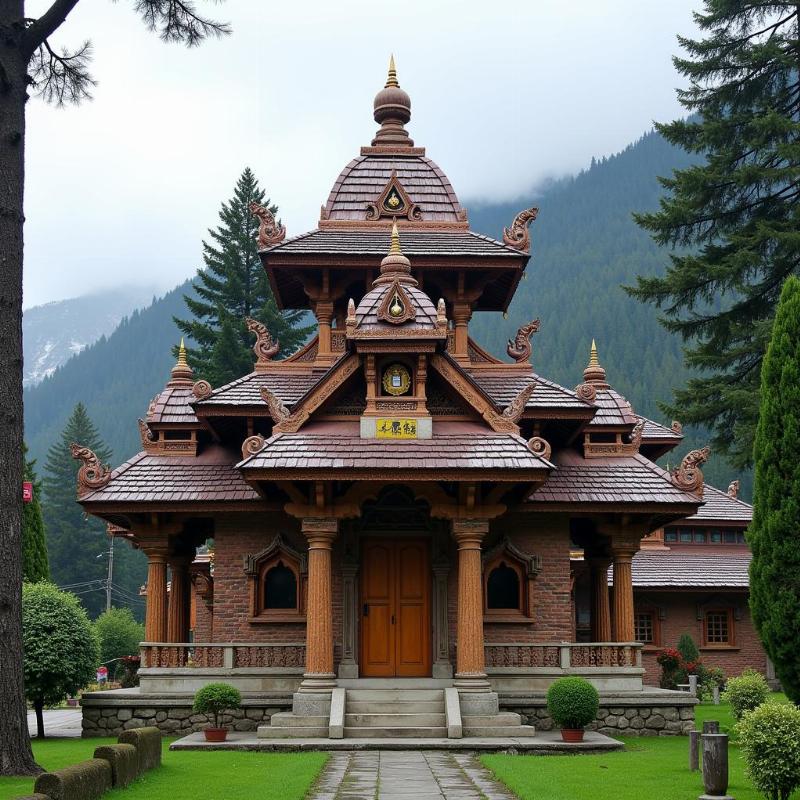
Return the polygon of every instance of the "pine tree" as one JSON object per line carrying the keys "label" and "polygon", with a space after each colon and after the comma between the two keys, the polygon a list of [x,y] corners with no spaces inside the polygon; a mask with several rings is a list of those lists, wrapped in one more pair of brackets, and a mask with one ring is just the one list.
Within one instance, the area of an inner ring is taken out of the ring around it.
{"label": "pine tree", "polygon": [[175,319],[176,324],[197,346],[188,350],[188,359],[196,374],[218,387],[252,371],[254,338],[246,329],[245,318],[252,317],[264,323],[273,337],[280,341],[283,354],[293,353],[304,341],[311,329],[300,326],[303,315],[300,311],[280,312],[275,303],[266,274],[258,256],[256,240],[258,222],[248,209],[251,201],[269,207],[273,214],[277,214],[277,207],[268,200],[251,170],[247,167],[238,180],[232,198],[222,204],[219,216],[222,224],[209,232],[211,242],[203,241],[203,259],[206,267],[199,271],[195,286],[198,299],[186,295],[184,299],[193,319],[185,320]]}
{"label": "pine tree", "polygon": [[800,280],[793,275],[785,282],[778,307],[769,346],[763,362],[761,378],[761,406],[755,441],[755,490],[753,520],[746,536],[754,554],[750,569],[750,604],[753,620],[786,694],[796,702],[800,701],[800,661],[797,656],[797,647],[800,640],[800,548],[797,541],[797,532],[800,528],[800,380]]}
{"label": "pine tree", "polygon": [[701,373],[676,392],[669,412],[686,423],[704,425],[713,431],[713,445],[740,467],[752,464],[752,446],[758,412],[759,374],[783,280],[800,268],[800,80],[797,41],[800,36],[800,7],[796,3],[723,0],[705,0],[703,12],[694,16],[706,38],[695,40],[678,37],[688,56],[674,59],[675,67],[691,81],[688,89],[678,91],[679,100],[692,117],[656,127],[668,141],[704,159],[660,181],[668,191],[658,212],[636,215],[637,222],[651,232],[658,244],[672,246],[671,264],[663,277],[640,278],[632,294],[663,309],[663,324],[687,340],[686,364]]}
{"label": "pine tree", "polygon": [[50,579],[44,524],[40,499],[42,488],[35,471],[35,459],[27,460],[27,446],[23,445],[24,461],[24,480],[30,482],[33,487],[33,497],[31,501],[25,504],[23,508],[22,533],[23,581],[33,583]]}

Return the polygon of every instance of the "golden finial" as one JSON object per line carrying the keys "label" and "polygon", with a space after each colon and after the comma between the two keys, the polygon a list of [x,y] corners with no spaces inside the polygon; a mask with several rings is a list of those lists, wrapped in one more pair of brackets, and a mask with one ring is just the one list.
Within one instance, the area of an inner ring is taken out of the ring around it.
{"label": "golden finial", "polygon": [[180,343],[178,356],[177,365],[183,367],[188,366],[186,355],[186,350],[184,340],[182,336]]}
{"label": "golden finial", "polygon": [[396,68],[394,58],[391,53],[390,58],[387,81],[384,88],[395,87],[399,87],[399,83],[397,77]]}
{"label": "golden finial", "polygon": [[593,338],[591,346],[589,366],[593,366],[594,367],[599,366],[599,362],[597,348],[595,340]]}
{"label": "golden finial", "polygon": [[396,221],[393,224],[391,235],[391,244],[389,252],[390,255],[402,255],[402,250],[401,250],[399,233]]}

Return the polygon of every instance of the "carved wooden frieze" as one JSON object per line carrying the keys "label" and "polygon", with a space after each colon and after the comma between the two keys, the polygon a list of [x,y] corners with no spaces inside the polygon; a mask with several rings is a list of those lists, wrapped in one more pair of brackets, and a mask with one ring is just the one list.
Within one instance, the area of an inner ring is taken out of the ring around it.
{"label": "carved wooden frieze", "polygon": [[102,463],[91,449],[79,445],[75,443],[70,443],[70,450],[72,457],[81,462],[77,475],[77,496],[81,497],[108,484],[111,476],[111,470],[109,466]]}
{"label": "carved wooden frieze", "polygon": [[259,219],[259,228],[257,236],[257,242],[259,249],[264,249],[275,245],[283,241],[286,235],[286,229],[276,221],[273,212],[268,208],[252,201],[249,205],[249,209],[252,215]]}
{"label": "carved wooden frieze", "polygon": [[531,241],[528,227],[537,217],[539,208],[535,207],[521,211],[515,218],[512,224],[509,228],[504,228],[503,235],[503,240],[505,244],[515,249],[526,252],[530,251]]}
{"label": "carved wooden frieze", "polygon": [[540,320],[537,318],[519,328],[513,340],[508,340],[507,351],[509,357],[514,358],[517,363],[523,363],[529,361],[532,351],[530,337],[539,330],[540,324]]}
{"label": "carved wooden frieze", "polygon": [[278,354],[280,350],[280,344],[278,340],[274,340],[266,326],[259,321],[246,316],[245,321],[247,329],[256,336],[256,342],[253,348],[257,358],[256,364],[256,368],[262,367],[271,361],[272,357]]}
{"label": "carved wooden frieze", "polygon": [[700,466],[706,462],[710,455],[710,447],[706,446],[702,448],[690,451],[683,459],[681,463],[671,474],[672,483],[678,488],[684,491],[695,494],[699,497],[703,497],[704,478]]}
{"label": "carved wooden frieze", "polygon": [[645,421],[641,419],[634,427],[630,434],[629,440],[625,441],[622,434],[616,434],[616,442],[600,442],[592,441],[592,431],[585,432],[584,445],[584,454],[585,458],[615,456],[631,456],[639,453],[641,445]]}

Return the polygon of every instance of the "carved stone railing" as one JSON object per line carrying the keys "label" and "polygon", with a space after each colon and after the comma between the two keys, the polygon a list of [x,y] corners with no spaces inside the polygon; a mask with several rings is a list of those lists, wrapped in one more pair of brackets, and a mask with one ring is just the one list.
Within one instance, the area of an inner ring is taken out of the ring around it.
{"label": "carved stone railing", "polygon": [[485,658],[486,666],[492,668],[501,668],[550,667],[567,673],[574,668],[614,668],[641,667],[641,643],[634,642],[616,643],[595,643],[524,644],[516,643],[485,643]]}
{"label": "carved stone railing", "polygon": [[141,662],[140,668],[221,668],[226,669],[252,667],[303,667],[305,662],[305,642],[249,643],[166,643],[144,642],[140,644]]}

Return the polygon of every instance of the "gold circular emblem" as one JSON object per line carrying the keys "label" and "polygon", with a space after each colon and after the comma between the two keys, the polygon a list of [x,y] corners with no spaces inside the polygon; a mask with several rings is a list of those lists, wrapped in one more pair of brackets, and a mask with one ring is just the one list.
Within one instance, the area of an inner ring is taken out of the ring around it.
{"label": "gold circular emblem", "polygon": [[411,384],[411,377],[407,368],[400,364],[394,364],[387,367],[384,371],[382,381],[383,388],[386,393],[395,396],[403,395],[407,393]]}

